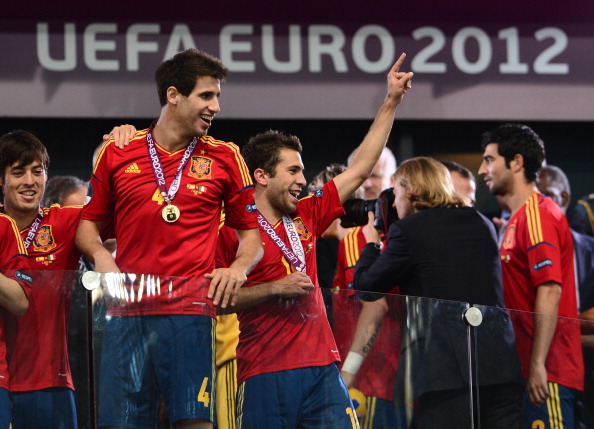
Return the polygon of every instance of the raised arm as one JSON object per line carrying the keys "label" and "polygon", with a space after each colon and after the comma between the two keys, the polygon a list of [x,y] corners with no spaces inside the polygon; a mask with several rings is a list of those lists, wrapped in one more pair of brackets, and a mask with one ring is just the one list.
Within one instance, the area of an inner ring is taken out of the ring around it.
{"label": "raised arm", "polygon": [[388,88],[384,101],[378,112],[372,125],[366,136],[358,148],[347,170],[334,179],[342,203],[368,178],[379,158],[389,136],[397,107],[402,101],[404,95],[411,86],[412,72],[406,73],[400,72],[400,68],[406,56],[404,52],[393,66],[387,76]]}

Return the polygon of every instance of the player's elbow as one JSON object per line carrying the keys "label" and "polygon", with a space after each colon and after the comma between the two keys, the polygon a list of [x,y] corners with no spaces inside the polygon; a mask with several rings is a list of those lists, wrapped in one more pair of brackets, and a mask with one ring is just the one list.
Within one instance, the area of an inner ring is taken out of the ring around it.
{"label": "player's elbow", "polygon": [[25,315],[28,309],[29,304],[29,300],[24,295],[22,298],[16,299],[10,307],[9,309],[12,314],[16,316],[21,316]]}

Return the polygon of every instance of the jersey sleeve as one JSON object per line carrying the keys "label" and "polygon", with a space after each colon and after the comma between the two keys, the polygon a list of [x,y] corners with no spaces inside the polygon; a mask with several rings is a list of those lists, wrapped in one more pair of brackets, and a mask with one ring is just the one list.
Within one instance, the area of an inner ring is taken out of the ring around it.
{"label": "jersey sleeve", "polygon": [[531,202],[536,201],[531,199],[526,208],[526,229],[524,238],[527,244],[527,255],[531,282],[531,286],[535,287],[548,282],[563,283],[562,261],[560,236],[562,224],[547,210],[540,210],[538,206]]}
{"label": "jersey sleeve", "polygon": [[313,228],[314,235],[318,237],[330,226],[332,222],[344,214],[345,212],[339,197],[337,188],[333,180],[326,183],[321,189],[310,195],[302,199],[302,207],[307,207],[310,212],[309,216],[308,227]]}
{"label": "jersey sleeve", "polygon": [[0,218],[0,232],[2,240],[0,259],[0,267],[2,267],[2,273],[7,277],[16,281],[21,287],[28,298],[30,297],[33,278],[30,272],[27,268],[27,252],[20,235],[17,227],[13,220],[3,215]]}
{"label": "jersey sleeve", "polygon": [[229,267],[235,258],[237,252],[238,240],[234,230],[226,226],[222,226],[219,230],[216,247],[215,262],[217,268],[224,268]]}
{"label": "jersey sleeve", "polygon": [[231,228],[243,230],[258,228],[255,210],[254,193],[254,188],[249,171],[241,155],[237,146],[229,143],[228,174],[229,185],[224,197],[225,217],[225,224]]}
{"label": "jersey sleeve", "polygon": [[86,202],[82,214],[82,219],[98,222],[111,221],[113,208],[112,193],[112,184],[110,170],[109,153],[113,148],[114,143],[111,137],[101,148],[98,154],[89,185]]}

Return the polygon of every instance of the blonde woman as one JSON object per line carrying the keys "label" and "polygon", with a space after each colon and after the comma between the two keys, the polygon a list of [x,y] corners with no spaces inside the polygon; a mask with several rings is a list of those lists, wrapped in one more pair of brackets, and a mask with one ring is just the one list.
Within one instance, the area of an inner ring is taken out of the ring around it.
{"label": "blonde woman", "polygon": [[[456,192],[447,168],[432,158],[420,157],[407,160],[399,166],[395,174],[394,204],[400,219],[390,227],[386,248],[381,255],[377,233],[370,222],[364,229],[367,242],[356,265],[355,288],[359,291],[386,292],[397,284],[402,294],[434,299],[411,299],[398,301],[407,303],[406,328],[404,332],[396,395],[407,400],[401,407],[414,410],[409,416],[418,428],[450,428],[471,427],[471,384],[469,377],[471,363],[468,357],[469,337],[462,316],[469,305],[478,305],[486,322],[476,330],[476,354],[478,358],[478,378],[480,398],[480,428],[519,428],[522,388],[511,324],[503,308],[501,272],[496,237],[491,222],[469,205],[469,199]],[[363,354],[365,342],[355,339],[350,351]],[[381,295],[363,294],[362,299],[377,300]],[[361,314],[360,320],[371,315]],[[475,413],[475,425],[479,422]]]}

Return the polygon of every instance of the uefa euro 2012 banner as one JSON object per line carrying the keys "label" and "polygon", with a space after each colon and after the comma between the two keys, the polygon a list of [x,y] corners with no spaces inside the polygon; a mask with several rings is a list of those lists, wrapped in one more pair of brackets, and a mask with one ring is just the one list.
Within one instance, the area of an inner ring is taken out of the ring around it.
{"label": "uefa euro 2012 banner", "polygon": [[250,119],[365,119],[373,116],[384,91],[385,75],[402,51],[408,54],[402,70],[415,72],[410,102],[402,104],[399,117],[405,119],[459,119],[592,120],[594,115],[594,87],[590,84],[594,66],[589,52],[594,40],[592,26],[559,19],[538,20],[480,19],[471,13],[469,19],[441,21],[435,12],[429,22],[407,20],[406,11],[385,13],[378,12],[376,19],[352,17],[342,22],[333,16],[306,24],[298,15],[294,22],[286,18],[279,22],[258,20],[185,20],[182,13],[176,19],[131,21],[77,19],[9,21],[0,19],[0,91],[10,103],[0,104],[0,115],[18,117],[155,117],[158,113],[158,104],[153,77],[155,68],[165,59],[186,48],[202,49],[220,58],[231,71],[223,89],[221,118]]}

